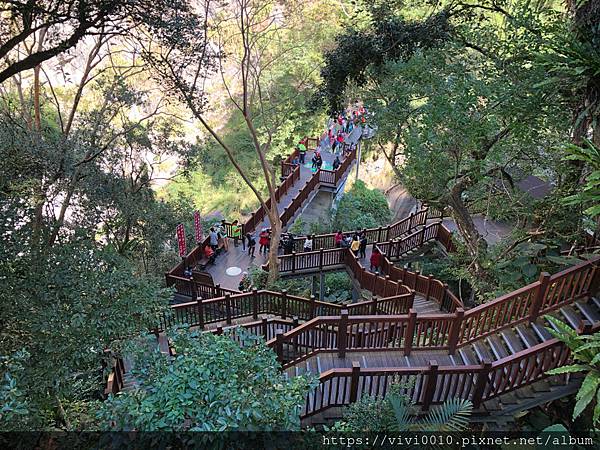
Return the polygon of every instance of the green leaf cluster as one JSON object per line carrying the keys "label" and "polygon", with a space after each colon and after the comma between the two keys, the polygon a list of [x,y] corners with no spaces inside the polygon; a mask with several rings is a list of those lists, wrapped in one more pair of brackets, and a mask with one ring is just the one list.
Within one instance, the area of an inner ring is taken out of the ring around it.
{"label": "green leaf cluster", "polygon": [[139,351],[134,351],[135,365],[132,375],[139,387],[109,397],[98,414],[107,429],[150,431],[248,431],[299,430],[300,424],[299,414],[309,388],[314,384],[313,380],[300,376],[289,380],[281,373],[274,353],[264,343],[261,338],[254,336],[242,329],[236,331],[242,346],[226,334],[221,336],[180,329],[169,331],[172,347],[176,354],[171,359],[161,354],[157,349],[151,350],[146,346],[135,345]]}

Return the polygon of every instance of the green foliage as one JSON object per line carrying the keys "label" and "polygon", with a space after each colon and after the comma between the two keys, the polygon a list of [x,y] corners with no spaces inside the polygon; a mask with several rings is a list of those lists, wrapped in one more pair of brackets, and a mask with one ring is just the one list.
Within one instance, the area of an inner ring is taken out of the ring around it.
{"label": "green foliage", "polygon": [[382,192],[375,189],[369,189],[362,181],[358,180],[353,185],[351,189],[343,195],[336,210],[333,222],[333,228],[336,230],[350,231],[355,230],[360,230],[364,228],[375,228],[379,226],[387,225],[391,219],[391,213],[388,206],[387,200]]}
{"label": "green foliage", "polygon": [[[261,338],[249,334],[243,329],[237,330],[242,342],[241,346],[227,335],[219,336],[208,333],[191,332],[179,329],[168,332],[177,355],[171,359],[167,358],[156,349],[151,351],[134,345],[136,367],[132,374],[139,383],[139,388],[109,397],[98,414],[106,429],[152,431],[166,430],[173,431],[244,431],[299,430],[300,424],[299,414],[312,381],[302,376],[287,380],[281,372],[274,353],[266,347]],[[113,420],[116,426],[109,426]]]}
{"label": "green foliage", "polygon": [[586,177],[585,183],[580,191],[565,198],[564,202],[571,205],[576,204],[586,207],[585,213],[594,218],[600,215],[600,151],[591,141],[586,141],[585,146],[581,147],[572,144],[567,147],[567,152],[570,154],[564,159],[575,161],[579,161],[589,164],[590,170]]}
{"label": "green foliage", "polygon": [[29,356],[26,351],[19,351],[10,356],[0,356],[0,365],[2,369],[2,379],[0,383],[0,430],[5,431],[12,431],[19,430],[23,431],[28,429],[28,423],[32,421],[30,417],[31,413],[28,400],[25,393],[22,389],[20,378],[24,369],[23,365]]}
{"label": "green foliage", "polygon": [[344,304],[350,302],[352,297],[352,292],[353,286],[352,281],[346,272],[336,272],[332,273],[325,273],[324,277],[325,291],[325,295],[324,300],[328,302]]}
{"label": "green foliage", "polygon": [[573,420],[580,416],[587,409],[593,406],[592,425],[596,429],[600,424],[600,333],[597,332],[590,335],[579,335],[575,330],[559,320],[551,316],[544,316],[558,328],[558,331],[548,328],[552,335],[563,342],[568,346],[572,353],[574,364],[564,366],[548,371],[547,374],[552,375],[581,372],[586,372],[586,375],[576,396],[576,403],[573,412]]}
{"label": "green foliage", "polygon": [[362,30],[352,27],[336,37],[336,46],[325,54],[325,64],[321,71],[321,76],[324,81],[316,98],[318,104],[326,103],[331,114],[341,111],[344,107],[344,93],[349,83],[364,84],[371,76],[367,69],[372,65],[375,71],[385,73],[386,62],[407,60],[413,55],[425,49],[441,46],[449,37],[450,27],[446,10],[433,15],[422,21],[409,21],[391,14],[387,7],[370,11],[369,26]]}
{"label": "green foliage", "polygon": [[417,407],[412,403],[410,397],[402,393],[403,387],[401,383],[393,383],[384,399],[379,399],[368,396],[364,396],[355,403],[349,406],[343,422],[336,423],[333,429],[337,431],[354,432],[377,432],[381,431],[398,432],[412,431],[427,432],[447,432],[464,431],[468,426],[469,419],[472,409],[472,405],[470,401],[457,398],[451,399],[441,405],[433,407],[423,418],[415,418],[418,411]]}

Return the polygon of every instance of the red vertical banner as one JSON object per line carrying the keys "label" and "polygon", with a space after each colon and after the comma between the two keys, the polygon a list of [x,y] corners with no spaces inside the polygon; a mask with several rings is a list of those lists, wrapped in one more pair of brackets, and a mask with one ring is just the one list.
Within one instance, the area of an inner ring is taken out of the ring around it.
{"label": "red vertical banner", "polygon": [[199,244],[202,242],[203,238],[203,234],[202,225],[200,219],[200,215],[199,211],[196,210],[194,213],[194,217],[195,237],[196,243]]}
{"label": "red vertical banner", "polygon": [[183,258],[184,257],[186,256],[186,249],[185,234],[184,225],[182,224],[178,224],[176,229],[177,233],[177,237],[179,249],[179,256]]}

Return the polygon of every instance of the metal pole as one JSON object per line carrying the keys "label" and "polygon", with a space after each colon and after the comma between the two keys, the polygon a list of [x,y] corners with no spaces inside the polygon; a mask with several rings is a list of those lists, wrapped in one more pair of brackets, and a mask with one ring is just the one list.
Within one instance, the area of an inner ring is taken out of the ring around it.
{"label": "metal pole", "polygon": [[357,144],[357,155],[356,174],[356,180],[358,180],[359,176],[359,170],[361,158],[361,141],[359,140]]}

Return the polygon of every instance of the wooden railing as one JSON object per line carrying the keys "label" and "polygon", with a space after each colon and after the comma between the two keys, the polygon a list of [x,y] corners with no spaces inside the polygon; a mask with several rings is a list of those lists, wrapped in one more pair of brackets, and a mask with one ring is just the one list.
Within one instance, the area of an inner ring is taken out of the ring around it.
{"label": "wooden railing", "polygon": [[[426,224],[427,220],[430,219],[428,210],[426,209],[411,214],[407,217],[389,226],[360,230],[352,232],[345,231],[344,235],[351,235],[355,233],[365,233],[368,244],[386,242],[414,230],[418,227]],[[336,248],[335,239],[335,233],[328,233],[330,234],[313,235],[313,246],[316,250],[321,248],[325,250]],[[299,252],[303,251],[303,246],[306,236],[294,237],[294,251]]]}
{"label": "wooden railing", "polygon": [[296,317],[300,320],[309,320],[318,316],[329,316],[340,315],[342,310],[347,309],[356,314],[366,314],[391,313],[400,314],[407,311],[412,306],[414,298],[414,292],[403,287],[401,292],[390,298],[382,299],[374,299],[349,305],[343,305],[315,300],[314,295],[309,299],[291,295],[286,292],[275,292],[264,290],[233,294],[227,293],[222,297],[205,300],[195,299],[193,301],[174,305],[162,317],[156,331],[163,331],[172,326],[184,324],[201,327],[215,323],[222,323],[231,324],[234,319],[250,317],[256,320],[260,314],[276,314],[283,319],[290,317]]}
{"label": "wooden railing", "polygon": [[424,296],[426,300],[435,300],[440,306],[440,311],[450,312],[454,312],[459,308],[465,307],[462,302],[449,288],[447,284],[434,278],[433,275],[424,276],[418,272],[413,272],[405,268],[398,268],[391,263],[383,252],[381,267],[381,271],[391,279],[412,289],[418,293]]}
{"label": "wooden railing", "polygon": [[[344,357],[348,351],[391,350],[402,351],[407,357],[414,348],[433,350],[448,350],[450,345],[452,322],[442,315],[419,315],[411,308],[408,315],[399,315],[395,314],[350,316],[345,308],[340,316],[317,317],[287,332],[276,331],[276,337],[266,343],[274,349],[284,369],[294,365],[318,352],[327,351],[337,352],[340,357]],[[403,309],[409,305],[407,301],[396,302],[396,309]]]}
{"label": "wooden railing", "polygon": [[458,398],[471,400],[476,409],[484,402],[548,377],[547,371],[565,364],[570,360],[570,350],[562,343],[554,338],[517,354],[492,363],[486,362],[480,365],[452,366],[439,366],[435,360],[431,360],[427,366],[415,367],[378,368],[371,369],[361,368],[358,361],[352,362],[352,368],[338,368],[329,370],[321,374],[318,387],[309,393],[301,417],[306,418],[330,408],[350,405],[364,396],[384,398],[393,382],[401,386],[401,392],[426,411],[433,405],[441,404],[449,399]]}
{"label": "wooden railing", "polygon": [[106,395],[111,394],[115,394],[119,392],[123,389],[124,383],[124,377],[125,371],[124,362],[122,358],[118,357],[114,357],[113,362],[110,373],[108,377],[107,384],[104,393]]}

